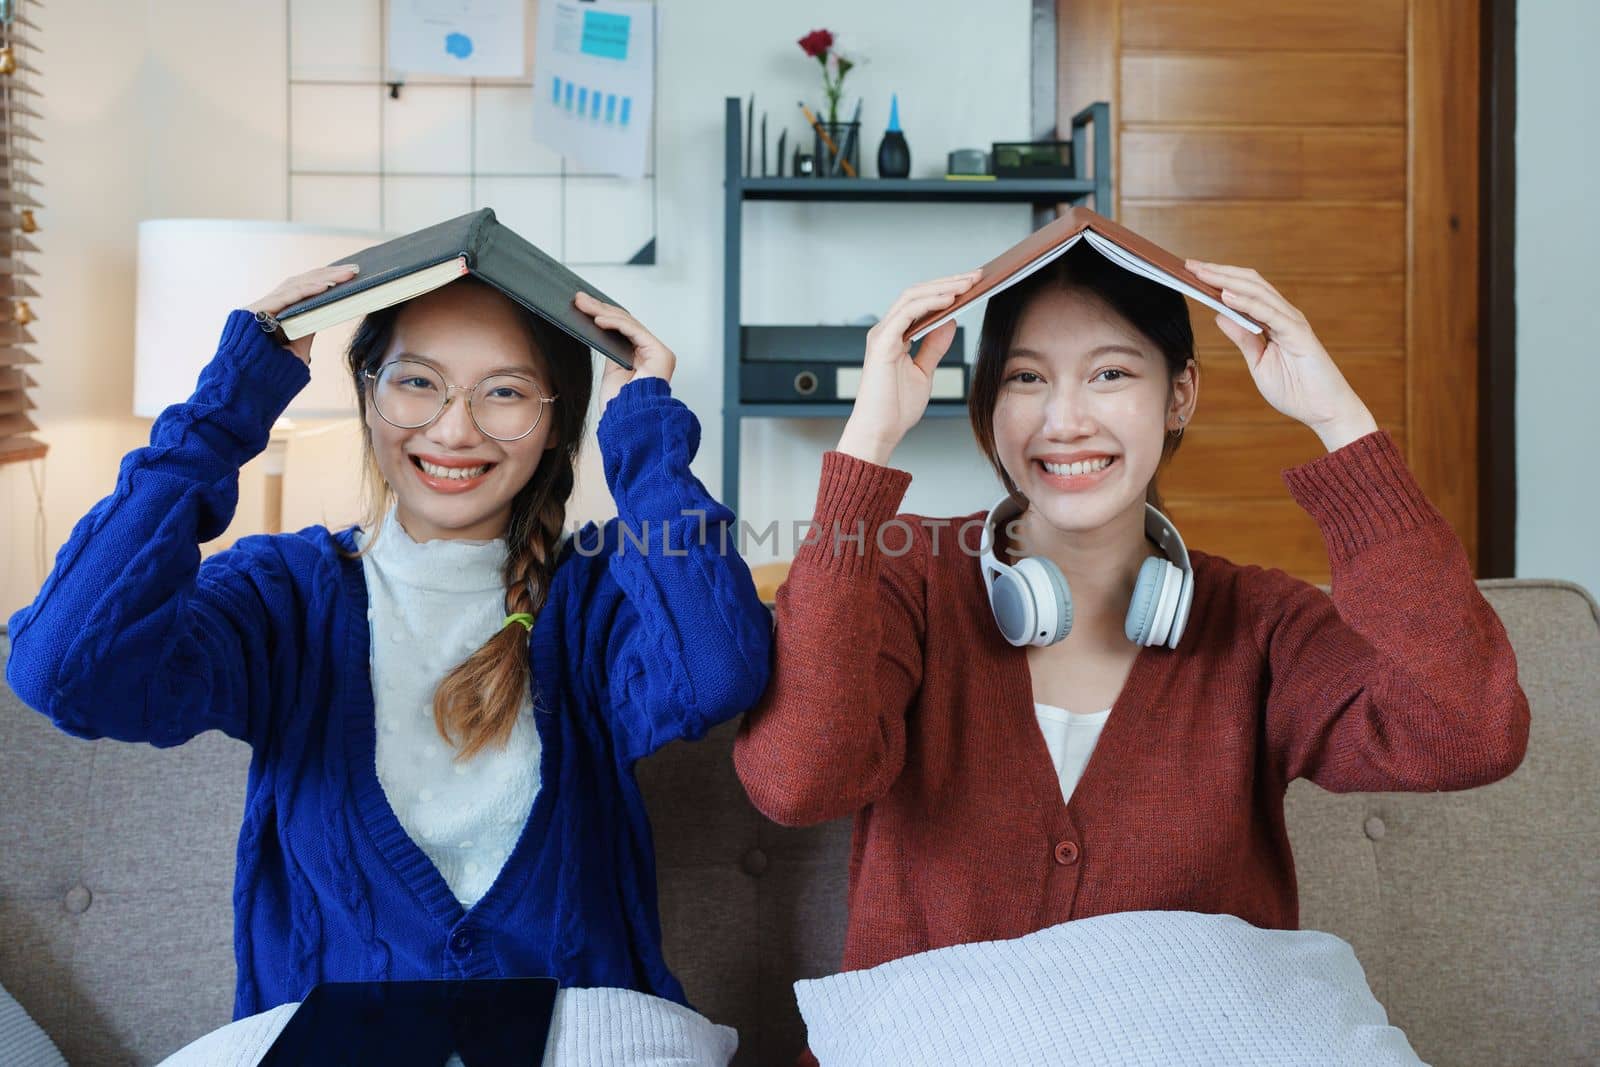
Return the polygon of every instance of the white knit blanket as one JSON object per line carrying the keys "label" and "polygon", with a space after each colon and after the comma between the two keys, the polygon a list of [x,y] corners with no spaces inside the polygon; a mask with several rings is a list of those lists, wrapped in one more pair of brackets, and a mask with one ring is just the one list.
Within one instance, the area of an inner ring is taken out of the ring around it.
{"label": "white knit blanket", "polygon": [[[559,990],[543,1062],[546,1067],[727,1067],[738,1045],[735,1030],[715,1024],[681,1005],[639,992],[612,988]],[[163,1061],[160,1067],[255,1067],[288,1022],[298,1004],[290,1003],[234,1022],[208,1034]],[[460,1067],[459,1057],[451,1057],[450,1065]]]}
{"label": "white knit blanket", "polygon": [[1260,930],[1236,918],[1183,912],[1129,912],[1073,921],[1013,940],[953,946],[794,985],[812,1049],[824,1067],[921,1067],[925,1065],[1214,1065],[1230,1067],[1354,1064],[1372,1067],[1420,1063],[1401,1030],[1390,1026],[1351,947],[1335,936],[1317,932]]}
{"label": "white knit blanket", "polygon": [[67,1067],[67,1063],[46,1033],[34,1021],[14,998],[0,986],[0,1065],[7,1067]]}

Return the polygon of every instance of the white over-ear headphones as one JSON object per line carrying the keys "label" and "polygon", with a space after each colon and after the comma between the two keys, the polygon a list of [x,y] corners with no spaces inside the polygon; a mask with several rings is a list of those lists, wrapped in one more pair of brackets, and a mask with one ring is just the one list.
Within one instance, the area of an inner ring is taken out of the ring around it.
{"label": "white over-ear headphones", "polygon": [[[1073,623],[1073,609],[1070,588],[1058,565],[1045,557],[1025,557],[1012,566],[999,561],[994,551],[996,527],[1021,514],[1021,503],[1008,495],[992,508],[983,526],[980,564],[993,613],[1002,635],[1014,646],[1047,646],[1066,638]],[[1145,534],[1155,541],[1167,558],[1149,557],[1141,567],[1125,621],[1127,639],[1139,645],[1176,648],[1184,632],[1194,593],[1194,577],[1187,550],[1173,523],[1155,507],[1145,505]]]}

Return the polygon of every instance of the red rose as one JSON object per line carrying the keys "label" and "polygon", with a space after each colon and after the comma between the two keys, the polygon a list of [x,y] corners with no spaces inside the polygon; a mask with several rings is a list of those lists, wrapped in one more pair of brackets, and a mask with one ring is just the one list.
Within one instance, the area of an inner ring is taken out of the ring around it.
{"label": "red rose", "polygon": [[832,33],[823,28],[809,32],[797,42],[809,57],[822,58],[831,47],[834,39]]}

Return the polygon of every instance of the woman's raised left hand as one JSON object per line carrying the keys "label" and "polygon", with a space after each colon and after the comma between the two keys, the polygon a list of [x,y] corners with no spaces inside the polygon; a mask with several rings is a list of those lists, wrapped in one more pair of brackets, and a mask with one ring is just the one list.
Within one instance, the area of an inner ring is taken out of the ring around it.
{"label": "woman's raised left hand", "polygon": [[1302,314],[1254,269],[1189,260],[1185,264],[1203,280],[1222,289],[1222,302],[1264,326],[1264,334],[1254,334],[1220,313],[1216,317],[1217,326],[1241,350],[1257,389],[1273,408],[1313,429],[1330,452],[1378,429],[1372,415],[1340,371]]}
{"label": "woman's raised left hand", "polygon": [[675,354],[624,309],[601,301],[586,292],[579,292],[574,299],[575,307],[593,319],[598,327],[618,331],[634,346],[632,371],[626,369],[606,358],[601,387],[601,412],[626,384],[637,379],[655,377],[670,381],[675,368]]}

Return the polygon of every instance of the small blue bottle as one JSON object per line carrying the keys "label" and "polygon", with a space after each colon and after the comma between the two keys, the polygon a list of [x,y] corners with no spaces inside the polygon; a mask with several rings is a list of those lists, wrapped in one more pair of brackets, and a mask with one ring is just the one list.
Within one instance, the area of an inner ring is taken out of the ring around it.
{"label": "small blue bottle", "polygon": [[908,176],[910,168],[910,151],[900,126],[897,93],[891,97],[891,113],[887,130],[879,146],[877,160],[878,175],[882,178],[904,178]]}

